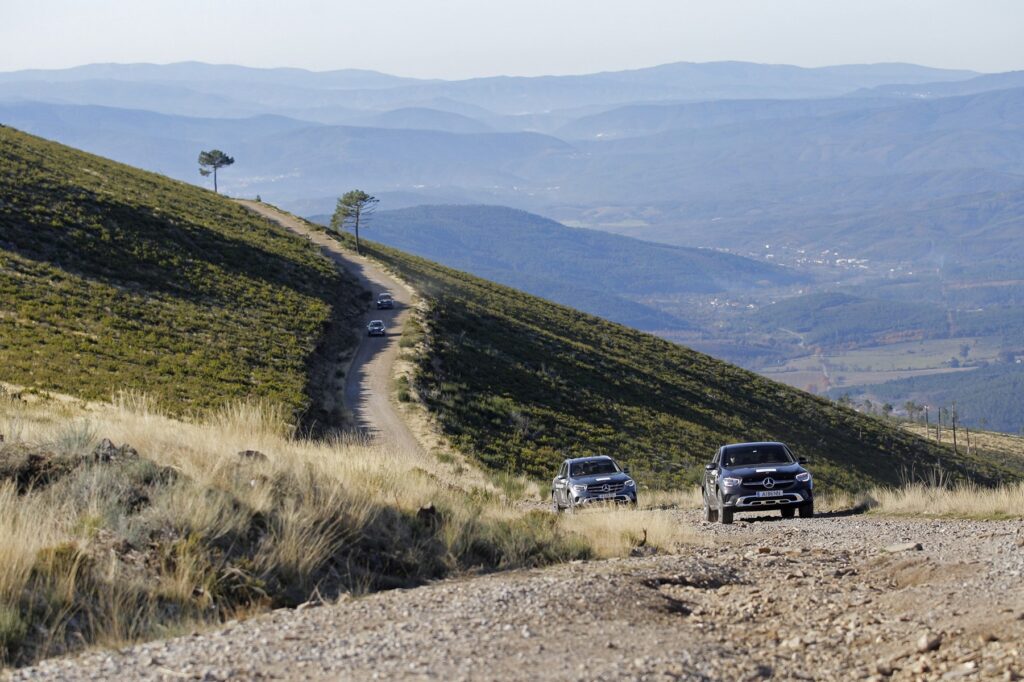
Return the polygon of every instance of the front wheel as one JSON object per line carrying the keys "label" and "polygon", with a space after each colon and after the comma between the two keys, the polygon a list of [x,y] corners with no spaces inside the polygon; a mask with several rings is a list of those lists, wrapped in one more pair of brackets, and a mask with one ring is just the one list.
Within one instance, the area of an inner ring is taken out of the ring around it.
{"label": "front wheel", "polygon": [[720,522],[725,525],[732,524],[733,520],[734,510],[725,506],[724,500],[720,496],[718,499],[718,504],[717,515]]}
{"label": "front wheel", "polygon": [[554,493],[552,493],[551,502],[552,500],[552,511],[556,514],[560,514],[563,508],[560,506]]}
{"label": "front wheel", "polygon": [[814,508],[813,501],[811,501],[801,505],[799,508],[799,516],[802,518],[810,518],[814,516]]}
{"label": "front wheel", "polygon": [[703,497],[703,509],[705,522],[712,523],[718,521],[718,510],[710,504],[705,494]]}
{"label": "front wheel", "polygon": [[783,518],[790,519],[794,517],[796,512],[795,508],[790,507],[788,508],[782,508],[781,513]]}

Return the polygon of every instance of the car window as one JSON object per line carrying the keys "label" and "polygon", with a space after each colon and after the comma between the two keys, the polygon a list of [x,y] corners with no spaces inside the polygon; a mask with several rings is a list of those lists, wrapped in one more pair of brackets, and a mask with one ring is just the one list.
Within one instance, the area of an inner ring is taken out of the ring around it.
{"label": "car window", "polygon": [[570,477],[577,477],[604,474],[611,474],[619,472],[618,466],[611,459],[601,459],[597,460],[585,460],[580,462],[572,463],[570,467]]}
{"label": "car window", "polygon": [[567,464],[568,463],[563,462],[561,466],[557,475],[560,478],[564,478],[566,474]]}
{"label": "car window", "polygon": [[794,461],[784,446],[777,444],[730,446],[723,449],[722,454],[724,461],[724,465],[728,467],[755,466],[774,464],[788,464]]}

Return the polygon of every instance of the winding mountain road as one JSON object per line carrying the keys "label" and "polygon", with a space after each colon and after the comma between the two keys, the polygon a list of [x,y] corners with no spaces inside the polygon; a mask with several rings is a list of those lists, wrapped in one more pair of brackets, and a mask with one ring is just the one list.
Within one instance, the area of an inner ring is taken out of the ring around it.
{"label": "winding mountain road", "polygon": [[396,307],[391,310],[377,310],[373,308],[364,315],[363,325],[372,319],[382,319],[387,326],[388,332],[385,338],[362,336],[345,377],[344,404],[352,413],[359,428],[372,437],[387,441],[402,450],[410,452],[420,451],[421,446],[390,400],[394,362],[398,355],[398,344],[404,323],[411,311],[412,292],[373,262],[344,248],[335,240],[292,216],[266,204],[239,199],[240,204],[291,231],[307,238],[340,268],[357,278],[363,287],[373,293],[375,301],[377,293],[385,291],[392,293]]}

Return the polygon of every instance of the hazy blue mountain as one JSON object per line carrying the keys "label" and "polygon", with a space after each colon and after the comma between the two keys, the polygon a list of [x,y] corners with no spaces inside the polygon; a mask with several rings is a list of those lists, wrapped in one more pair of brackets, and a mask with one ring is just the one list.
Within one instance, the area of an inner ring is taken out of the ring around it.
{"label": "hazy blue mountain", "polygon": [[409,107],[405,108],[353,117],[348,121],[349,125],[370,127],[418,130],[432,130],[446,132],[468,134],[494,132],[494,129],[481,121],[461,114],[422,107]]}
{"label": "hazy blue mountain", "polygon": [[[888,83],[924,83],[966,79],[978,74],[899,64],[860,65],[814,68],[734,62],[668,64],[651,68],[571,76],[493,77],[454,81],[418,81],[362,71],[309,72],[297,69],[263,69],[190,63],[166,65],[92,65],[59,71],[26,71],[0,74],[0,96],[30,99],[151,109],[171,113],[236,116],[241,114],[166,108],[167,95],[140,90],[130,97],[124,88],[132,86],[175,85],[187,90],[223,95],[226,88],[236,108],[239,100],[251,103],[271,101],[278,109],[247,110],[242,114],[271,113],[298,115],[301,107],[326,106],[377,111],[418,106],[432,100],[450,100],[502,114],[544,113],[552,110],[601,105],[617,105],[644,101],[829,97]],[[292,102],[292,109],[285,109],[285,98],[301,91],[318,102]],[[120,91],[110,86],[110,82],[120,83]],[[119,100],[105,99],[116,92]]]}
{"label": "hazy blue mountain", "polygon": [[676,130],[708,128],[757,121],[827,115],[840,112],[890,107],[895,106],[890,98],[833,98],[828,99],[770,100],[729,100],[659,104],[639,104],[619,107],[573,120],[554,131],[556,135],[569,139],[609,139],[644,136]]}
{"label": "hazy blue mountain", "polygon": [[229,153],[244,140],[256,139],[308,127],[315,124],[276,116],[261,116],[239,119],[193,118],[160,114],[154,112],[85,105],[65,105],[42,103],[0,103],[0,123],[143,168],[188,181],[199,182],[196,159],[202,149],[223,148]]}
{"label": "hazy blue mountain", "polygon": [[893,98],[928,99],[976,94],[998,90],[1024,87],[1024,71],[1012,71],[1010,72],[981,75],[973,78],[948,82],[885,84],[851,93],[852,97],[876,98],[880,97]]}
{"label": "hazy blue mountain", "polygon": [[341,126],[325,126],[299,130],[248,141],[238,146],[236,157],[245,159],[254,176],[275,178],[261,185],[263,191],[284,200],[294,200],[312,196],[338,196],[339,188],[357,186],[373,188],[375,192],[414,192],[428,195],[438,192],[472,190],[479,196],[526,194],[550,177],[559,177],[572,167],[575,151],[571,146],[555,138],[531,133],[478,134],[468,135],[419,130],[396,130]]}
{"label": "hazy blue mountain", "polygon": [[[712,250],[673,247],[590,230],[570,228],[544,217],[505,207],[479,206],[424,206],[376,213],[364,233],[366,237],[535,294],[644,329],[679,329],[686,326],[683,321],[640,302],[645,296],[740,291],[763,287],[785,286],[805,280],[790,270],[766,263]],[[317,217],[322,222],[328,222],[328,216]]]}
{"label": "hazy blue mountain", "polygon": [[85,81],[57,82],[46,81],[32,82],[0,82],[0,102],[25,102],[30,101],[63,104],[96,105],[116,108],[145,110],[174,115],[205,117],[235,118],[267,114],[266,108],[255,103],[231,98],[220,93],[204,92],[175,83],[149,82],[135,82],[115,80],[89,80]]}
{"label": "hazy blue mountain", "polygon": [[399,77],[368,70],[350,69],[317,72],[294,68],[256,68],[233,65],[218,65],[192,61],[161,65],[144,63],[126,64],[107,63],[86,65],[64,69],[45,70],[41,69],[10,72],[0,72],[0,82],[64,82],[106,80],[142,82],[171,82],[194,83],[200,82],[265,84],[284,85],[309,88],[364,89],[391,87],[423,81],[415,79]]}
{"label": "hazy blue mountain", "polygon": [[861,88],[894,82],[927,82],[965,79],[978,75],[974,72],[940,70],[910,65],[859,65],[810,69],[784,65],[768,65],[739,62],[713,62],[709,63],[677,63],[636,70],[569,76],[517,77],[490,77],[457,81],[422,83],[381,90],[350,91],[351,105],[364,108],[381,108],[395,102],[443,96],[505,114],[533,113],[582,106],[623,104],[640,101],[831,97],[846,94]]}

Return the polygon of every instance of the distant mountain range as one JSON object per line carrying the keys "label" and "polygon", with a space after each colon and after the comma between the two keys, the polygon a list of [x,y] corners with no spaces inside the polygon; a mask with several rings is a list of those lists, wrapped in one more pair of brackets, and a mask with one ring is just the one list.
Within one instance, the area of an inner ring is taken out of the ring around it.
{"label": "distant mountain range", "polygon": [[312,72],[295,69],[259,69],[191,63],[165,65],[94,65],[59,71],[30,71],[0,74],[0,122],[188,181],[199,182],[194,160],[200,148],[223,147],[239,160],[221,179],[228,193],[265,196],[306,215],[330,211],[336,195],[353,186],[369,188],[393,209],[424,204],[503,204],[541,214],[560,221],[666,243],[759,253],[766,242],[793,250],[836,249],[846,255],[881,261],[937,262],[1024,253],[1024,224],[1018,210],[1024,183],[1024,73],[984,74],[893,64],[818,68],[722,62],[706,64],[679,63],[639,70],[559,77],[470,79],[465,81],[416,80],[363,71]]}

